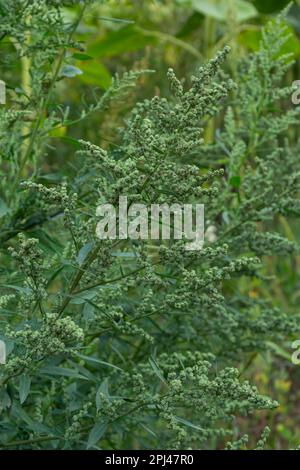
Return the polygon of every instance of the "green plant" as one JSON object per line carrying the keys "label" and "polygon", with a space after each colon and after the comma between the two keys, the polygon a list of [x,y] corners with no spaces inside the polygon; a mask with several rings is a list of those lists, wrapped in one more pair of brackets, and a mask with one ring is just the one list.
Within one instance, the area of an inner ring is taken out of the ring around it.
{"label": "green plant", "polygon": [[[170,68],[167,75],[172,95],[168,99],[158,96],[138,102],[115,134],[115,141],[100,147],[84,140],[71,140],[78,150],[73,174],[67,178],[47,173],[43,162],[51,133],[79,122],[98,112],[107,112],[112,101],[122,99],[149,70],[128,73],[114,78],[110,87],[91,104],[86,104],[76,119],[70,117],[69,108],[55,104],[56,90],[64,80],[81,73],[74,65],[74,54],[84,54],[83,45],[74,40],[74,34],[90,2],[19,1],[18,16],[14,16],[16,2],[1,2],[1,38],[10,37],[22,77],[22,88],[11,87],[8,106],[1,108],[1,167],[5,175],[1,183],[2,212],[1,253],[1,339],[5,341],[8,352],[7,364],[0,365],[1,395],[0,446],[4,448],[112,449],[139,448],[216,448],[220,446],[234,449],[245,446],[246,437],[240,437],[239,418],[277,407],[276,401],[259,393],[244,377],[250,359],[299,330],[300,317],[287,315],[273,302],[249,291],[247,278],[262,286],[270,280],[262,270],[259,258],[265,255],[297,253],[298,245],[273,230],[275,217],[299,216],[299,167],[297,160],[298,144],[288,139],[288,130],[297,123],[298,109],[280,115],[278,103],[291,95],[292,87],[281,88],[282,77],[289,65],[289,57],[280,53],[287,38],[282,16],[264,31],[260,50],[238,64],[234,83],[221,69],[230,51],[227,46],[212,60],[201,67],[185,87]],[[115,203],[125,193],[130,203],[205,203],[208,233],[204,248],[200,251],[186,251],[184,242],[158,243],[154,241],[130,240],[100,241],[96,236],[96,207],[103,202]],[[225,108],[225,121],[212,144],[203,139],[204,129]],[[76,18],[70,25],[64,21],[64,7],[75,6]],[[268,436],[267,428],[257,444],[258,450],[264,446]],[[208,236],[213,226],[215,236]]]}

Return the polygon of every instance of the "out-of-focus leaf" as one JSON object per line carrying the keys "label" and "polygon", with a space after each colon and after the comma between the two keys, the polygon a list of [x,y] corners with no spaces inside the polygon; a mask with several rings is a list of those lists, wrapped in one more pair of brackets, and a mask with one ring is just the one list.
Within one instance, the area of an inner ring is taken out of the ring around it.
{"label": "out-of-focus leaf", "polygon": [[278,12],[281,10],[290,3],[290,0],[254,0],[254,4],[257,9],[260,13],[264,13],[266,14],[271,13]]}
{"label": "out-of-focus leaf", "polygon": [[2,217],[8,213],[10,209],[8,207],[5,202],[1,199],[0,200],[0,217]]}
{"label": "out-of-focus leaf", "polygon": [[77,148],[81,148],[81,144],[76,139],[66,136],[60,137],[62,136],[57,137],[56,135],[56,138],[58,138],[63,141],[67,143],[69,143],[76,147]]}
{"label": "out-of-focus leaf", "polygon": [[[292,58],[294,59],[300,56],[300,43],[296,35],[291,27],[287,27],[286,34],[287,38],[286,42],[282,46],[278,55],[278,58],[285,54],[292,54]],[[238,37],[238,42],[251,50],[255,52],[255,51],[259,50],[261,38],[262,38],[261,29],[254,30],[254,29],[242,31]]]}
{"label": "out-of-focus leaf", "polygon": [[[257,16],[258,13],[254,5],[244,0],[235,0],[231,2],[227,0],[193,0],[193,6],[195,10],[205,15],[213,18],[219,21],[225,21],[233,14],[238,22],[246,21]],[[231,5],[232,5],[234,9],[231,13]]]}
{"label": "out-of-focus leaf", "polygon": [[49,136],[54,137],[61,137],[65,135],[67,130],[68,129],[64,126],[60,126],[53,129],[49,132]]}
{"label": "out-of-focus leaf", "polygon": [[229,181],[230,185],[233,187],[238,189],[239,188],[241,184],[241,180],[240,176],[232,176]]}
{"label": "out-of-focus leaf", "polygon": [[108,69],[100,62],[95,60],[88,62],[80,63],[80,68],[83,72],[80,77],[80,81],[86,84],[91,85],[99,86],[103,89],[107,89],[111,84],[112,77]]}
{"label": "out-of-focus leaf", "polygon": [[108,21],[110,22],[121,23],[132,24],[135,22],[132,20],[119,18],[109,17],[101,16],[97,19],[104,21]]}
{"label": "out-of-focus leaf", "polygon": [[261,34],[261,32],[259,28],[255,29],[251,28],[252,29],[247,29],[241,32],[238,36],[238,42],[245,47],[252,51],[258,51],[260,46]]}
{"label": "out-of-focus leaf", "polygon": [[109,32],[107,35],[91,44],[87,47],[87,54],[96,57],[106,57],[137,50],[144,48],[147,44],[156,44],[157,39],[149,35],[145,35],[139,30],[133,26],[127,26],[116,31]]}
{"label": "out-of-focus leaf", "polygon": [[102,361],[98,359],[93,357],[87,356],[77,353],[77,356],[86,361],[87,362],[95,363],[96,364],[102,365],[116,369],[120,371],[124,371],[119,367],[104,361]]}
{"label": "out-of-focus leaf", "polygon": [[282,348],[282,347],[275,343],[270,341],[266,341],[266,345],[275,352],[278,356],[283,358],[290,362],[291,360],[291,354]]}
{"label": "out-of-focus leaf", "polygon": [[83,53],[77,53],[79,52],[75,53],[74,53],[72,57],[78,60],[83,61],[90,60],[94,58],[88,55]]}
{"label": "out-of-focus leaf", "polygon": [[204,20],[205,16],[199,12],[194,12],[186,21],[176,35],[176,37],[181,38],[183,38],[189,35],[195,31],[200,27]]}
{"label": "out-of-focus leaf", "polygon": [[80,69],[72,65],[63,65],[60,71],[60,76],[65,77],[72,78],[83,73]]}

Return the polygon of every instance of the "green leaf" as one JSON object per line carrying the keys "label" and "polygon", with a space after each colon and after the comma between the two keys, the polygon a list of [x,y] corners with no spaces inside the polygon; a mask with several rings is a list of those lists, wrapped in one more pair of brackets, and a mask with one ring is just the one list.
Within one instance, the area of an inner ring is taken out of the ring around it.
{"label": "green leaf", "polygon": [[76,261],[81,265],[85,260],[88,255],[92,249],[94,245],[92,242],[88,242],[90,243],[87,243],[81,248],[79,252]]}
{"label": "green leaf", "polygon": [[10,210],[6,204],[1,198],[0,201],[0,217],[2,217],[7,214]]}
{"label": "green leaf", "polygon": [[96,397],[95,402],[96,400],[96,406],[97,410],[99,410],[101,406],[101,399],[100,394],[102,394],[108,399],[110,399],[110,396],[108,386],[108,379],[106,378],[101,384],[98,389],[96,393]]}
{"label": "green leaf", "polygon": [[40,370],[41,375],[42,374],[58,376],[64,376],[77,379],[88,380],[88,378],[80,374],[75,370],[56,366],[46,366]]}
{"label": "green leaf", "polygon": [[20,403],[23,404],[26,400],[30,391],[31,382],[31,378],[27,375],[22,375],[19,380],[19,393]]}
{"label": "green leaf", "polygon": [[186,37],[190,35],[195,31],[200,28],[200,27],[203,23],[204,17],[205,19],[204,15],[199,12],[194,12],[186,21],[181,27],[180,29],[176,35],[176,37],[181,38],[182,38]]}
{"label": "green leaf", "polygon": [[267,14],[281,11],[282,9],[290,3],[290,0],[254,0],[254,4],[258,11],[262,13]]}
{"label": "green leaf", "polygon": [[271,341],[266,341],[266,345],[275,352],[278,356],[283,358],[290,362],[291,360],[291,354],[282,348],[282,347],[275,343]]}
{"label": "green leaf", "polygon": [[99,19],[99,20],[112,22],[119,23],[133,24],[135,22],[132,20],[124,19],[120,18],[108,17],[104,16],[100,16]]}
{"label": "green leaf", "polygon": [[97,443],[102,437],[106,431],[107,427],[107,423],[105,422],[99,422],[94,425],[89,434],[87,446],[87,449],[89,449],[95,445],[97,444]]}
{"label": "green leaf", "polygon": [[137,50],[144,48],[147,44],[156,44],[156,38],[144,34],[133,26],[127,26],[116,31],[112,31],[102,38],[93,43],[88,46],[87,51],[88,54],[94,57],[106,57]]}
{"label": "green leaf", "polygon": [[82,304],[89,300],[93,299],[97,294],[98,290],[96,289],[93,289],[89,290],[73,296],[71,301],[69,302],[72,304]]}
{"label": "green leaf", "polygon": [[153,357],[152,357],[148,359],[151,366],[155,373],[163,383],[167,384],[167,383],[163,375],[163,374],[158,365]]}
{"label": "green leaf", "polygon": [[175,419],[176,421],[181,423],[196,430],[204,432],[205,430],[199,426],[194,424],[191,422],[185,419],[179,417],[175,417]]}
{"label": "green leaf", "polygon": [[241,184],[241,180],[240,176],[232,176],[229,180],[230,185],[233,187],[238,189],[239,188]]}
{"label": "green leaf", "polygon": [[237,39],[240,44],[252,51],[258,51],[260,47],[261,36],[261,32],[260,28],[255,29],[251,28],[252,29],[247,29],[243,31],[238,35]]}
{"label": "green leaf", "polygon": [[72,65],[63,65],[60,71],[60,76],[65,77],[72,78],[83,73],[80,69]]}
{"label": "green leaf", "polygon": [[72,57],[78,60],[83,61],[90,60],[94,58],[86,54],[80,53],[74,53]]}
{"label": "green leaf", "polygon": [[[292,56],[290,60],[299,57],[300,53],[300,44],[298,39],[296,35],[291,27],[287,27],[285,33],[286,37],[286,41],[285,41],[276,57],[274,59],[278,58],[286,54],[291,54]],[[260,48],[260,44],[262,37],[262,33],[261,29],[257,28],[256,30],[246,30],[240,33],[238,37],[238,42],[248,48],[254,52],[258,51]]]}
{"label": "green leaf", "polygon": [[107,89],[111,84],[112,79],[111,75],[109,71],[102,63],[97,60],[93,60],[88,63],[80,63],[80,68],[83,72],[80,77],[80,81],[88,85],[93,85],[101,87],[103,89]]}
{"label": "green leaf", "polygon": [[[257,16],[258,13],[255,6],[244,0],[235,0],[231,3],[227,0],[193,0],[192,4],[195,10],[199,12],[215,19],[219,21],[226,21],[230,16],[234,16],[238,22],[243,22],[248,20]],[[231,13],[231,4],[233,6],[233,10]]]}
{"label": "green leaf", "polygon": [[81,144],[76,139],[66,136],[55,136],[55,139],[59,139],[67,143],[69,143],[75,147],[79,149],[80,147],[81,149]]}
{"label": "green leaf", "polygon": [[116,366],[113,364],[103,361],[100,360],[96,358],[87,356],[77,353],[76,355],[87,362],[89,362],[97,364],[102,365],[113,368],[120,371],[123,371],[120,367]]}

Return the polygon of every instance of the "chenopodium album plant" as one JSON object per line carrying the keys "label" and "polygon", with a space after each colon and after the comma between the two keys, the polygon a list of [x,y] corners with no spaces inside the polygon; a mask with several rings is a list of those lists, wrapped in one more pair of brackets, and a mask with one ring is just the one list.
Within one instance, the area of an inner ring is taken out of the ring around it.
{"label": "chenopodium album plant", "polygon": [[[78,144],[76,175],[60,183],[46,179],[42,163],[50,130],[73,124],[66,107],[51,105],[56,85],[72,67],[68,49],[83,49],[72,38],[89,2],[26,1],[0,2],[3,18],[0,35],[11,37],[16,46],[13,54],[21,61],[25,77],[22,88],[11,90],[7,106],[1,108],[2,227],[1,234],[1,340],[6,344],[7,360],[0,367],[0,448],[116,449],[141,448],[196,449],[227,447],[231,449],[246,448],[247,436],[240,434],[238,422],[247,422],[249,415],[278,407],[271,397],[262,396],[238,368],[251,355],[268,350],[271,343],[280,342],[299,329],[300,317],[286,315],[268,301],[239,290],[239,281],[244,278],[266,280],[262,274],[260,257],[265,254],[295,253],[298,246],[267,228],[278,214],[299,216],[300,208],[296,197],[300,183],[297,156],[300,144],[290,145],[286,131],[297,122],[298,109],[279,115],[279,102],[291,94],[291,88],[280,88],[280,81],[290,65],[289,58],[280,54],[284,41],[288,39],[282,17],[264,30],[260,50],[237,65],[235,83],[221,70],[229,52],[227,47],[200,69],[185,88],[172,69],[168,71],[171,95],[168,99],[157,96],[138,103],[125,119],[124,126],[116,132],[115,143],[104,147],[82,140]],[[96,235],[96,208],[103,203],[117,204],[120,195],[126,195],[129,203],[205,203],[206,236],[203,250],[187,251],[184,240],[99,240]],[[77,122],[94,112],[108,110],[111,99],[118,99],[131,89],[142,72],[131,72],[115,79],[106,93],[81,112]],[[206,123],[225,109],[225,121],[214,142],[205,145],[203,136]],[[81,7],[76,24],[65,24],[61,8],[72,3]],[[266,427],[255,448],[263,448],[270,432]]]}

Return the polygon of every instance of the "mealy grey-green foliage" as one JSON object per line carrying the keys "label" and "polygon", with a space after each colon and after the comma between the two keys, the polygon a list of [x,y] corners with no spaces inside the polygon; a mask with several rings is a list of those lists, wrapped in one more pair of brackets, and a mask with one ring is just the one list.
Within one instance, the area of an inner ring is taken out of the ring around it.
{"label": "mealy grey-green foliage", "polygon": [[[1,338],[6,342],[9,354],[6,365],[0,365],[0,447],[77,449],[82,448],[213,448],[227,441],[227,448],[236,449],[246,446],[247,436],[239,436],[236,418],[278,406],[272,398],[261,396],[255,386],[245,381],[236,367],[247,354],[267,350],[271,341],[280,341],[299,330],[300,318],[288,316],[266,300],[253,298],[237,291],[236,278],[262,278],[260,258],[262,254],[293,253],[299,248],[278,234],[266,231],[263,227],[278,214],[298,216],[300,208],[296,195],[300,188],[298,146],[291,147],[285,136],[288,128],[297,123],[298,111],[278,112],[280,100],[290,96],[292,90],[280,88],[281,79],[288,66],[288,57],[280,57],[281,38],[286,38],[283,19],[265,29],[260,51],[239,64],[234,82],[221,70],[229,52],[227,47],[200,69],[184,88],[172,69],[168,73],[172,98],[156,97],[137,104],[126,119],[123,128],[116,130],[115,144],[104,149],[85,141],[80,141],[76,158],[78,172],[75,178],[62,184],[42,184],[42,162],[50,129],[72,125],[67,109],[50,105],[70,46],[82,51],[82,45],[74,42],[73,33],[89,2],[33,1],[0,1],[1,15],[0,36],[10,36],[18,43],[17,58],[30,62],[31,94],[11,90],[10,106],[1,107],[1,195],[7,209],[1,221]],[[119,195],[127,195],[129,203],[200,202],[205,204],[207,226],[216,231],[213,238],[207,236],[204,248],[197,252],[185,250],[184,242],[164,242],[129,240],[101,241],[96,238],[96,207],[102,202],[117,203]],[[90,113],[107,109],[111,100],[122,96],[138,79],[140,72],[132,72],[116,79],[109,90],[81,113],[78,121]],[[212,144],[203,144],[203,130],[208,120],[225,109],[225,123]],[[60,240],[62,249],[44,250],[36,239],[26,237],[26,230],[41,225],[44,239],[54,233]],[[72,25],[65,24],[61,7],[78,3],[78,20]],[[263,448],[269,432],[267,428],[256,446]],[[24,178],[29,162],[34,169],[30,180]]]}

